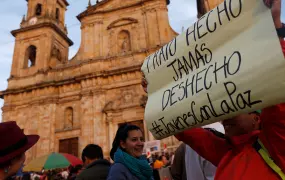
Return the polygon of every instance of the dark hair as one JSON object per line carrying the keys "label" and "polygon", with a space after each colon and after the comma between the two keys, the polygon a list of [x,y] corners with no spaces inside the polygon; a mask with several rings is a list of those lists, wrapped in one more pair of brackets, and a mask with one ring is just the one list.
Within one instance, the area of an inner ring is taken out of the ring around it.
{"label": "dark hair", "polygon": [[120,146],[120,142],[123,141],[125,142],[128,136],[129,131],[136,130],[141,130],[138,126],[132,125],[130,125],[126,123],[124,124],[122,124],[117,131],[116,135],[112,144],[112,148],[110,154],[111,159],[114,160],[114,155],[117,150]]}
{"label": "dark hair", "polygon": [[160,155],[162,156],[159,156],[158,160],[161,161],[162,161],[163,157],[167,157],[164,155]]}
{"label": "dark hair", "polygon": [[88,145],[83,149],[82,154],[82,160],[84,163],[86,159],[84,158],[86,157],[92,160],[95,159],[103,159],[103,152],[101,147],[95,144],[90,144]]}

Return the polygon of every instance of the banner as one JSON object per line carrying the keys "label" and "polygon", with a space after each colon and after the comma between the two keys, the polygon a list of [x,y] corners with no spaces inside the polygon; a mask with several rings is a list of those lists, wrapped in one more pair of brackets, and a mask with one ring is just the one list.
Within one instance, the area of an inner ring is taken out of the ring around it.
{"label": "banner", "polygon": [[153,141],[146,141],[144,144],[144,149],[143,151],[147,153],[148,152],[152,153],[150,154],[157,152],[161,152],[161,142],[159,140],[155,140]]}
{"label": "banner", "polygon": [[270,9],[265,6],[262,0],[225,0],[223,3],[200,18],[196,23],[152,55],[147,57],[142,67],[142,70],[148,82],[148,101],[146,106],[145,117],[148,128],[156,139],[162,139],[182,131],[189,128],[201,126],[233,117],[241,113],[247,113],[259,109],[280,103],[285,101],[285,62],[273,22]]}

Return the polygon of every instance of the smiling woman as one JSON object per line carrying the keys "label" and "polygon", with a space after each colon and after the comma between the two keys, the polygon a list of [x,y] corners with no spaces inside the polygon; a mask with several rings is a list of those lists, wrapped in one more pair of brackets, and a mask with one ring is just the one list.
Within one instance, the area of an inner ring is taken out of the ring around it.
{"label": "smiling woman", "polygon": [[110,153],[111,158],[114,160],[115,164],[111,168],[109,173],[108,180],[122,179],[123,180],[138,180],[136,179],[144,180],[148,180],[152,179],[153,172],[146,159],[142,154],[144,145],[144,141],[143,134],[140,128],[134,125],[123,124],[119,128],[114,139],[111,152]]}

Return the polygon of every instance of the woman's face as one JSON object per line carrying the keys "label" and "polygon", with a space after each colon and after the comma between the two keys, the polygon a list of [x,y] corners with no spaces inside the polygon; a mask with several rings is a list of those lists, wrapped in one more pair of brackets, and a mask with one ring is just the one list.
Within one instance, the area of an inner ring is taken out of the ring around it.
{"label": "woman's face", "polygon": [[168,164],[168,160],[167,160],[166,156],[162,156],[162,161],[164,165],[167,165]]}
{"label": "woman's face", "polygon": [[126,152],[132,156],[137,158],[141,156],[143,152],[144,142],[144,140],[143,135],[141,130],[132,130],[128,132],[128,137],[125,142],[123,141],[121,141],[121,146]]}

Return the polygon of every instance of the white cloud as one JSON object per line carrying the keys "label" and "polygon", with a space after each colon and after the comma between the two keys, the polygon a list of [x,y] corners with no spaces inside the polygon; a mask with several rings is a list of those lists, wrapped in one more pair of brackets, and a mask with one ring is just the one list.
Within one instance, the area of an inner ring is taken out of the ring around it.
{"label": "white cloud", "polygon": [[171,3],[168,8],[169,10],[169,17],[170,23],[172,27],[176,32],[181,33],[182,29],[183,26],[185,29],[192,25],[196,20],[197,18],[196,1],[194,0],[172,0]]}

